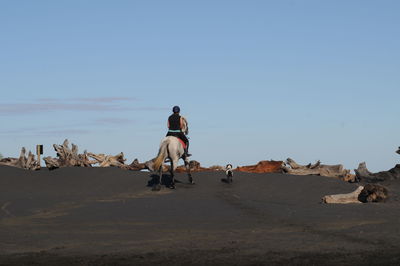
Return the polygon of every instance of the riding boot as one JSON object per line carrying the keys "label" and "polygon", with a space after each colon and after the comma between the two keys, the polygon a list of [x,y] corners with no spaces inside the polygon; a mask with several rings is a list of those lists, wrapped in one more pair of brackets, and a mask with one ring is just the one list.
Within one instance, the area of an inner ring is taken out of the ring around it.
{"label": "riding boot", "polygon": [[188,149],[187,146],[184,150],[186,158],[187,157],[189,157],[193,155],[188,153]]}

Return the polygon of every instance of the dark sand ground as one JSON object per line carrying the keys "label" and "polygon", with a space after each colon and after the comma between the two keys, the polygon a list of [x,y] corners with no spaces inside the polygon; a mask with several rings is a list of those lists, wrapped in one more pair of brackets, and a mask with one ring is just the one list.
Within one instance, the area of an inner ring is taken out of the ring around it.
{"label": "dark sand ground", "polygon": [[398,195],[400,191],[400,181],[385,182],[392,198],[386,203],[372,204],[331,205],[321,204],[323,195],[352,192],[358,185],[325,177],[315,176],[296,176],[281,174],[259,174],[235,173],[233,185],[221,182],[224,172],[207,172],[194,174],[196,185],[186,184],[186,174],[178,174],[177,179],[181,181],[175,190],[165,188],[155,193],[146,185],[150,179],[148,172],[134,172],[113,168],[67,168],[50,171],[44,169],[35,172],[0,166],[0,265],[188,265],[400,265],[400,203]]}

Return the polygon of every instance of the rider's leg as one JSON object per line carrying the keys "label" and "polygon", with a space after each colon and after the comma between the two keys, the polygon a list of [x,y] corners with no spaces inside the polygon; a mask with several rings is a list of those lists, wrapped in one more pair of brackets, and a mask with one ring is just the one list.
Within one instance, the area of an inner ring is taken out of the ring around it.
{"label": "rider's leg", "polygon": [[189,143],[189,142],[186,136],[182,133],[180,137],[181,137],[181,139],[185,142],[186,146],[186,148],[184,149],[186,157],[188,157],[192,155],[188,153]]}
{"label": "rider's leg", "polygon": [[191,155],[193,154],[189,154],[188,150],[189,146],[189,141],[187,141],[186,144],[185,152],[187,157],[193,156]]}

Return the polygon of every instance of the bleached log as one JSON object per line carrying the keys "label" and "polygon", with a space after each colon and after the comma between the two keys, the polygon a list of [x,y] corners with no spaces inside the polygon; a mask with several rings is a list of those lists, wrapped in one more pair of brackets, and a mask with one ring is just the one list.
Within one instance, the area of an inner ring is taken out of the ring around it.
{"label": "bleached log", "polygon": [[123,152],[121,152],[115,156],[102,154],[96,154],[88,152],[87,155],[95,160],[95,162],[99,164],[99,167],[123,167],[125,166],[124,163],[126,160],[124,157],[124,156]]}
{"label": "bleached log", "polygon": [[354,191],[350,193],[344,194],[328,195],[323,197],[322,200],[325,203],[348,204],[349,203],[358,203],[381,202],[385,202],[388,197],[388,190],[384,186],[377,184],[367,184],[364,186],[360,186]]}
{"label": "bleached log", "polygon": [[334,165],[327,165],[321,164],[319,160],[315,164],[301,165],[297,164],[292,158],[288,158],[285,164],[282,168],[284,172],[295,175],[317,175],[337,178],[345,181],[354,182],[355,180],[355,176],[350,174],[350,170],[344,169],[342,164]]}
{"label": "bleached log", "polygon": [[345,194],[341,194],[329,195],[323,197],[322,200],[325,203],[348,204],[351,203],[362,203],[362,202],[358,200],[358,197],[361,192],[364,188],[363,186],[359,186],[356,190],[350,193]]}
{"label": "bleached log", "polygon": [[287,164],[293,169],[313,169],[319,166],[320,165],[320,161],[318,160],[315,164],[311,164],[311,163],[305,166],[297,164],[293,159],[289,158],[286,160],[286,164]]}
{"label": "bleached log", "polygon": [[[131,164],[127,165],[124,167],[123,168],[127,170],[135,171],[148,170],[153,171],[153,167],[154,159],[147,161],[143,163],[140,163],[138,159],[135,159]],[[163,171],[168,171],[168,168],[164,168]],[[162,167],[166,167],[165,165]]]}

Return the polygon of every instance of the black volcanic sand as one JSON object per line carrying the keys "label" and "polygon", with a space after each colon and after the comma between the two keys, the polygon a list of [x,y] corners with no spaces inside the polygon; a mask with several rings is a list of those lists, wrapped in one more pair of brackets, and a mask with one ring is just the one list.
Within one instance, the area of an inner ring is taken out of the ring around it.
{"label": "black volcanic sand", "polygon": [[400,202],[397,195],[400,191],[400,180],[383,183],[389,190],[391,197],[386,203],[335,205],[321,204],[323,195],[352,192],[358,186],[331,178],[316,176],[297,176],[281,174],[252,174],[235,172],[232,185],[221,181],[225,172],[194,173],[195,185],[189,185],[185,174],[177,174],[178,183],[174,191],[165,187],[156,193],[147,186],[150,176],[148,172],[135,172],[112,168],[66,168],[49,171],[45,169],[33,172],[15,168],[0,166],[0,265],[209,265],[400,265]]}

